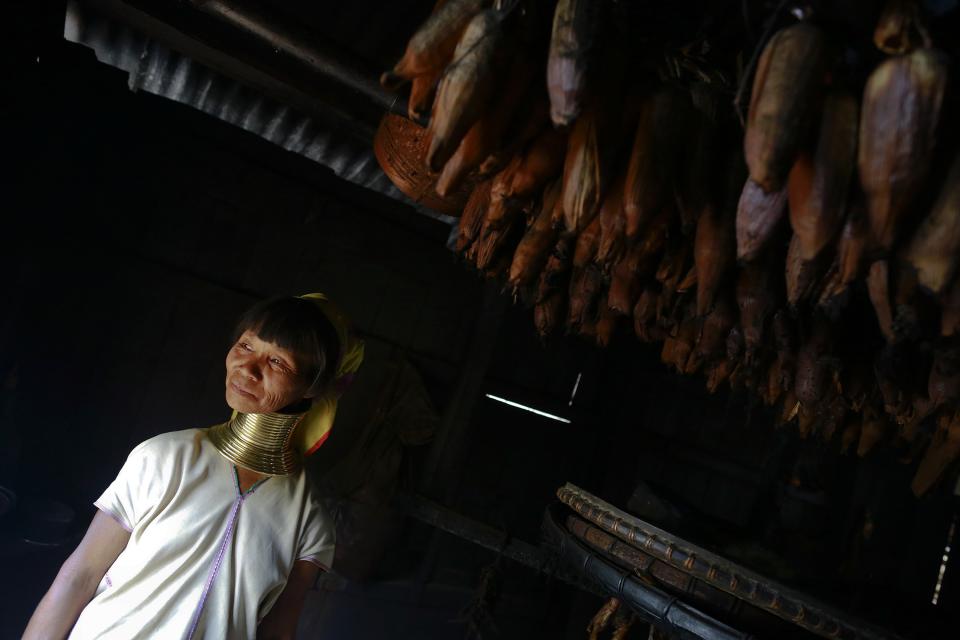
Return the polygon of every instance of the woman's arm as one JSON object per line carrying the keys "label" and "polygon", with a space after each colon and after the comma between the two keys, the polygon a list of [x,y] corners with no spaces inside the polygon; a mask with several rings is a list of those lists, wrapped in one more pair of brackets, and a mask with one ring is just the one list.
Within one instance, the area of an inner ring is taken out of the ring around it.
{"label": "woman's arm", "polygon": [[320,571],[319,567],[314,563],[303,560],[299,560],[294,563],[285,587],[271,609],[259,625],[257,632],[257,640],[292,640],[296,635],[297,626],[307,590],[314,584]]}
{"label": "woman's arm", "polygon": [[23,640],[65,638],[72,628],[83,609],[91,599],[101,579],[125,547],[131,534],[110,516],[98,510],[82,541],[64,563],[49,589],[38,605],[23,635]]}

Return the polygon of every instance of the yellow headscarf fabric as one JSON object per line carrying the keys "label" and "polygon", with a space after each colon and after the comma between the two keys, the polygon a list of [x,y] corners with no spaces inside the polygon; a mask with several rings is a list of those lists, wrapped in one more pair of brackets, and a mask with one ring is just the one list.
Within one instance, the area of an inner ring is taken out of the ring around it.
{"label": "yellow headscarf fabric", "polygon": [[349,321],[344,313],[323,293],[310,293],[298,297],[311,301],[317,305],[330,321],[337,333],[340,344],[340,356],[333,382],[329,389],[314,400],[310,409],[304,417],[295,435],[296,447],[305,455],[311,455],[326,441],[331,431],[336,413],[339,398],[353,379],[363,360],[364,354],[364,343],[351,333]]}

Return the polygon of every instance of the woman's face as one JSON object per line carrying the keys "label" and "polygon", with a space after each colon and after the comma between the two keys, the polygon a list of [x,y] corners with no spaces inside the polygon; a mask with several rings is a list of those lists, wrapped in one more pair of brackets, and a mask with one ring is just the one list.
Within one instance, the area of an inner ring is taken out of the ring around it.
{"label": "woman's face", "polygon": [[271,342],[262,341],[254,332],[246,331],[229,351],[226,358],[226,402],[234,410],[245,413],[262,413],[275,412],[307,397],[307,392],[312,381],[306,380],[299,363],[293,353]]}

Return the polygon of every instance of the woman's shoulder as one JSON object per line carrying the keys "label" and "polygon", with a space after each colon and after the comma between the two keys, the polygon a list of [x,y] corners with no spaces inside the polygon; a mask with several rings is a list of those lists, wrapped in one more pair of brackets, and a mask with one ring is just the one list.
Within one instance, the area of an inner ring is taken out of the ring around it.
{"label": "woman's shoulder", "polygon": [[179,454],[196,455],[202,447],[204,439],[204,429],[193,428],[183,430],[161,433],[142,442],[132,450],[131,455],[141,455],[145,456],[156,455],[166,456]]}

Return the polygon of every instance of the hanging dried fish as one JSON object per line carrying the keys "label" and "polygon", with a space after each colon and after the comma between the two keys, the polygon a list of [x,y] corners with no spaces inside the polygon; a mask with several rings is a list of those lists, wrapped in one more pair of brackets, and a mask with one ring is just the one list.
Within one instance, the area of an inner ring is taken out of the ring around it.
{"label": "hanging dried fish", "polygon": [[916,272],[901,262],[899,263],[893,262],[897,267],[893,280],[893,301],[895,313],[894,320],[894,334],[900,339],[915,341],[921,340],[925,333],[925,322],[921,315],[924,311],[923,306],[926,302],[920,294],[920,289]]}
{"label": "hanging dried fish", "polygon": [[778,426],[786,425],[798,417],[800,408],[800,404],[796,397],[795,392],[793,388],[788,388],[782,398],[782,409],[778,421]]}
{"label": "hanging dried fish", "polygon": [[630,634],[630,632],[635,623],[639,620],[638,616],[623,609],[621,609],[615,613],[614,622],[614,629],[610,636],[610,640],[626,640]]}
{"label": "hanging dried fish", "polygon": [[819,432],[829,440],[847,412],[847,405],[842,396],[839,381],[838,361],[832,355],[834,344],[834,332],[832,324],[823,316],[818,315],[814,317],[812,333],[797,352],[795,378],[793,388],[800,406],[800,428]]}
{"label": "hanging dried fish", "polygon": [[960,413],[951,413],[940,417],[937,424],[937,430],[927,449],[914,477],[911,486],[913,493],[918,497],[922,496],[933,487],[948,468],[960,455]]}
{"label": "hanging dried fish", "polygon": [[514,291],[533,283],[542,270],[550,254],[550,250],[556,245],[557,231],[552,222],[555,208],[559,199],[559,183],[555,182],[547,187],[543,195],[539,211],[534,221],[527,230],[514,255],[510,270],[508,282]]}
{"label": "hanging dried fish", "polygon": [[681,236],[675,235],[668,238],[665,251],[654,277],[662,284],[664,289],[673,292],[679,291],[681,282],[690,270],[689,262],[693,248],[687,240]]}
{"label": "hanging dried fish", "polygon": [[935,352],[927,387],[928,397],[931,403],[931,411],[936,410],[948,403],[954,403],[960,396],[960,352],[955,348],[939,350]]}
{"label": "hanging dried fish", "polygon": [[[410,78],[411,82],[410,92],[408,100],[408,116],[415,121],[426,119],[432,107],[438,85],[443,74],[444,69],[451,58],[462,27],[457,31],[453,32],[439,48],[438,56],[434,61],[432,68]],[[404,79],[389,71],[381,76],[381,82],[385,87],[401,81]],[[434,15],[446,4],[447,0],[436,0],[432,15]]]}
{"label": "hanging dried fish", "polygon": [[674,335],[682,319],[682,314],[685,306],[679,303],[683,300],[678,298],[676,290],[662,287],[657,299],[656,320],[656,324],[666,333]]}
{"label": "hanging dried fish", "polygon": [[684,318],[676,331],[672,363],[678,372],[682,374],[694,374],[703,363],[696,355],[695,348],[700,329],[701,323],[690,310],[684,314]]}
{"label": "hanging dried fish", "polygon": [[[566,132],[551,128],[547,128],[533,140],[516,169],[512,174],[508,190],[503,196],[511,198],[529,198],[536,194],[545,184],[557,176],[561,171],[567,143],[567,137]],[[494,198],[498,195],[495,191]]]}
{"label": "hanging dried fish", "polygon": [[744,338],[741,326],[736,326],[731,330],[727,340],[728,361],[734,365],[730,370],[727,381],[731,389],[739,389],[744,387],[744,380],[748,373],[748,369],[752,369],[753,365],[744,362],[742,358],[744,354]]}
{"label": "hanging dried fish", "polygon": [[[697,286],[697,279],[695,267],[692,267],[678,284],[676,288],[677,292],[681,294],[686,293]],[[694,305],[694,311],[695,309],[695,303]]]}
{"label": "hanging dried fish", "polygon": [[852,411],[857,412],[861,411],[869,396],[875,389],[875,381],[872,367],[867,363],[859,359],[845,361],[841,376],[841,388],[845,399]]}
{"label": "hanging dried fish", "polygon": [[609,345],[618,323],[622,315],[609,308],[607,294],[603,294],[598,303],[598,317],[596,323],[596,338],[598,346],[605,348]]}
{"label": "hanging dried fish", "polygon": [[691,111],[688,97],[673,87],[663,87],[642,103],[626,174],[624,192],[624,211],[626,215],[626,232],[629,239],[636,240],[644,227],[665,205],[673,190],[673,184],[677,173],[681,147],[677,142],[688,126]]}
{"label": "hanging dried fish", "polygon": [[767,406],[773,406],[783,394],[785,390],[782,385],[782,364],[779,360],[775,359],[770,364],[767,374],[766,384],[761,387],[760,392],[763,403]]}
{"label": "hanging dried fish", "polygon": [[516,213],[529,204],[523,199],[510,197],[512,181],[515,175],[523,164],[523,155],[517,155],[504,168],[492,178],[490,190],[490,203],[484,225],[485,228],[496,229],[511,221]]}
{"label": "hanging dried fish", "polygon": [[780,309],[774,315],[772,328],[779,378],[777,382],[782,390],[794,389],[795,384],[796,358],[796,348],[793,325],[788,312],[784,309]]}
{"label": "hanging dried fish", "polygon": [[548,259],[539,279],[534,316],[535,325],[538,333],[542,339],[555,331],[561,324],[565,316],[567,301],[567,294],[572,256],[572,238],[560,236]]}
{"label": "hanging dried fish", "polygon": [[892,342],[895,338],[893,327],[893,309],[891,303],[889,280],[889,268],[887,260],[875,260],[870,267],[867,278],[868,291],[870,299],[875,311],[881,332],[888,341]]}
{"label": "hanging dried fish", "polygon": [[719,98],[717,92],[709,85],[703,82],[696,82],[690,88],[692,108],[691,124],[687,129],[688,138],[679,167],[680,177],[677,188],[676,199],[683,232],[688,233],[694,228],[701,213],[708,207],[720,206],[715,200],[716,169],[720,158],[718,152],[718,137],[717,114],[719,107]]}
{"label": "hanging dried fish", "polygon": [[560,292],[554,292],[536,304],[534,308],[534,321],[536,330],[541,339],[543,339],[555,332],[560,325],[565,315],[566,305],[566,296]]}
{"label": "hanging dried fish", "polygon": [[585,268],[589,264],[593,262],[599,244],[600,234],[600,228],[599,219],[595,218],[577,237],[574,251],[573,264],[574,268],[579,269]]}
{"label": "hanging dried fish", "polygon": [[850,414],[848,418],[843,430],[841,438],[841,445],[840,450],[843,455],[847,455],[851,450],[854,444],[860,440],[861,427],[863,420],[862,416],[855,414]]}
{"label": "hanging dried fish", "polygon": [[[505,278],[509,270],[512,260],[512,248],[516,243],[517,237],[516,233],[511,233],[501,243],[497,246],[490,262],[485,267],[480,270],[485,278],[499,281]],[[510,229],[511,232],[515,231],[515,229]],[[485,243],[480,243],[482,247]]]}
{"label": "hanging dried fish", "polygon": [[471,254],[478,269],[485,272],[491,277],[498,277],[502,274],[506,275],[511,265],[513,253],[523,236],[526,226],[523,214],[525,210],[519,206],[511,206],[506,214],[500,217],[496,225],[492,224],[492,215],[494,211],[492,200],[477,238],[471,248]]}
{"label": "hanging dried fish", "polygon": [[540,276],[538,285],[537,302],[545,301],[555,293],[562,293],[565,299],[572,264],[573,242],[572,237],[559,236],[555,245]]}
{"label": "hanging dried fish", "polygon": [[521,153],[536,136],[549,126],[548,103],[541,87],[537,86],[530,86],[522,99],[518,109],[517,117],[510,122],[502,137],[502,146],[491,153],[481,164],[479,168],[479,174],[484,176],[497,173],[513,158]]}
{"label": "hanging dried fish", "polygon": [[602,290],[603,279],[599,270],[593,265],[589,265],[583,268],[574,269],[570,282],[568,316],[567,323],[571,331],[576,332],[584,325],[595,323],[597,316],[597,302]]}
{"label": "hanging dried fish", "polygon": [[800,402],[797,409],[797,428],[800,439],[806,439],[813,433],[817,422],[818,416],[815,410],[807,408]]}
{"label": "hanging dried fish", "polygon": [[737,257],[743,261],[753,260],[760,252],[775,233],[786,212],[787,200],[786,189],[768,193],[749,177],[744,185],[738,205],[736,217],[736,229]]}
{"label": "hanging dried fish", "polygon": [[722,295],[717,298],[716,304],[703,320],[700,333],[695,350],[697,358],[702,361],[711,362],[726,356],[727,340],[731,330],[735,326],[737,319],[736,310],[727,295]]}
{"label": "hanging dried fish", "polygon": [[858,106],[855,98],[848,93],[835,91],[828,94],[825,100],[816,146],[813,153],[800,152],[790,172],[788,182],[789,219],[795,235],[798,239],[800,259],[812,261],[832,239],[841,224],[846,207],[848,189],[855,169],[858,126]]}
{"label": "hanging dried fish", "polygon": [[731,361],[723,358],[708,365],[705,370],[707,377],[707,381],[706,386],[709,393],[715,393],[722,383],[727,381],[732,373],[736,369],[737,365]]}
{"label": "hanging dried fish", "polygon": [[767,318],[773,313],[777,305],[775,297],[771,271],[768,265],[761,262],[754,262],[746,265],[740,269],[736,287],[736,295],[745,346],[745,363],[749,365],[753,364],[762,345]]}
{"label": "hanging dried fish", "polygon": [[734,326],[727,335],[726,344],[726,349],[727,359],[733,362],[740,362],[745,353],[745,338],[742,326],[738,325]]}
{"label": "hanging dried fish", "polygon": [[492,137],[488,132],[492,124],[485,113],[470,129],[461,141],[452,157],[446,162],[434,189],[439,196],[445,197],[455,192],[462,183],[467,174],[489,155],[489,151],[486,147],[487,143]]}
{"label": "hanging dried fish", "polygon": [[673,217],[673,211],[668,208],[664,208],[651,223],[649,227],[640,237],[635,246],[641,256],[641,265],[657,265],[660,260],[660,255],[666,246],[669,233],[670,222]]}
{"label": "hanging dried fish", "polygon": [[927,385],[927,396],[923,397],[919,395],[914,398],[912,409],[913,413],[906,424],[902,425],[901,436],[905,442],[913,442],[923,421],[949,402],[952,406],[960,395],[960,363],[956,349],[946,349],[935,352]]}
{"label": "hanging dried fish", "polygon": [[589,634],[589,640],[599,640],[601,634],[605,632],[608,628],[615,612],[619,609],[621,602],[617,598],[611,597],[604,604],[593,617],[588,625],[587,630]]}
{"label": "hanging dried fish", "polygon": [[878,411],[871,405],[867,405],[864,409],[860,431],[860,435],[857,450],[857,455],[862,458],[868,455],[874,448],[886,435],[889,430],[889,425],[884,415]]}
{"label": "hanging dried fish", "polygon": [[903,259],[915,269],[919,283],[937,295],[942,294],[948,284],[952,281],[957,270],[957,262],[960,255],[960,154],[954,160],[949,172],[932,211],[920,226],[904,252]]}
{"label": "hanging dried fish", "polygon": [[625,251],[625,237],[626,220],[623,206],[624,178],[622,174],[612,185],[604,199],[598,215],[600,227],[600,237],[597,252],[596,261],[604,271],[609,271],[612,265],[621,260]]}
{"label": "hanging dried fish", "polygon": [[490,203],[490,193],[491,181],[487,180],[478,184],[473,190],[465,206],[464,211],[459,220],[456,248],[458,252],[464,252],[474,241],[479,234],[483,224],[486,213]]}
{"label": "hanging dried fish", "polygon": [[873,36],[873,41],[877,48],[884,52],[892,55],[908,53],[914,49],[922,40],[921,32],[923,28],[920,18],[918,3],[914,0],[887,0],[876,26]]}
{"label": "hanging dried fish", "polygon": [[877,356],[874,363],[874,375],[883,405],[883,411],[901,424],[908,422],[911,407],[911,403],[902,384],[903,372],[901,371],[902,363],[898,361],[897,353],[888,345]]}
{"label": "hanging dried fish", "polygon": [[675,352],[677,345],[677,340],[671,335],[667,335],[662,344],[660,358],[662,363],[668,366],[672,366],[675,360]]}
{"label": "hanging dried fish", "polygon": [[836,256],[825,279],[818,304],[822,307],[831,310],[838,306],[845,297],[850,286],[859,276],[863,268],[864,258],[870,243],[868,223],[865,211],[859,206],[855,206],[848,216],[838,241]]}
{"label": "hanging dried fish", "polygon": [[509,200],[494,200],[492,196],[478,239],[482,240],[492,233],[500,233],[505,229],[512,228],[520,220],[525,219],[526,203]]}
{"label": "hanging dried fish", "polygon": [[589,342],[595,342],[597,339],[597,321],[593,318],[589,318],[570,330],[571,333],[574,333]]}
{"label": "hanging dried fish", "polygon": [[818,430],[823,441],[828,443],[832,441],[834,435],[844,422],[849,412],[849,408],[840,393],[835,389],[831,389],[831,392],[823,403],[818,413],[819,422]]}
{"label": "hanging dried fish", "polygon": [[611,309],[623,315],[630,315],[640,292],[641,282],[640,271],[642,256],[638,248],[634,247],[621,259],[615,265],[612,270],[610,288],[608,295],[608,304]]}
{"label": "hanging dried fish", "polygon": [[[924,420],[930,416],[932,409],[932,403],[926,398],[918,395],[912,398],[911,410],[909,415],[904,423],[898,425],[899,429],[898,437],[907,443],[914,443],[920,430],[920,427]],[[911,460],[912,455],[908,454]]]}
{"label": "hanging dried fish", "polygon": [[688,375],[692,375],[702,369],[706,370],[706,364],[697,352],[696,348],[697,336],[700,331],[700,327],[703,323],[703,318],[695,318],[689,320],[681,327],[681,331],[685,327],[690,327],[693,333],[690,339],[693,341],[681,373]]}
{"label": "hanging dried fish", "polygon": [[953,282],[941,300],[941,327],[940,331],[942,336],[947,337],[960,333],[960,277]]}
{"label": "hanging dried fish", "polygon": [[569,137],[563,171],[563,189],[562,193],[564,220],[567,231],[575,234],[580,232],[593,220],[597,213],[610,168],[608,164],[610,155],[609,142],[601,130],[604,126],[602,110],[597,106],[586,110],[575,122]]}
{"label": "hanging dried fish", "polygon": [[647,286],[642,291],[633,309],[634,327],[636,336],[643,342],[652,342],[659,338],[659,331],[655,328],[655,323],[659,293],[653,286]]}
{"label": "hanging dried fish", "polygon": [[652,97],[642,103],[627,172],[624,196],[624,211],[626,218],[626,232],[629,239],[636,240],[646,220],[658,211],[664,198],[665,187],[656,174],[657,167],[655,148],[656,124],[656,100]]}
{"label": "hanging dried fish", "polygon": [[[412,120],[419,121],[426,118],[431,110],[438,86],[444,70],[453,54],[456,43],[467,20],[458,28],[449,32],[449,36],[442,41],[437,43],[436,52],[431,61],[432,67],[410,78],[411,82],[410,93],[408,100],[408,115]],[[389,71],[381,76],[381,82],[385,87],[401,82],[405,79]],[[446,4],[447,0],[437,0],[433,12],[432,17]],[[427,32],[440,33],[444,31],[431,28]],[[425,57],[421,57],[421,62],[426,63]],[[417,38],[416,33],[412,41]]]}
{"label": "hanging dried fish", "polygon": [[547,66],[547,82],[550,98],[550,112],[553,123],[558,126],[568,125],[580,115],[584,101],[590,57],[596,40],[599,22],[599,3],[589,0],[559,0],[556,5]]}
{"label": "hanging dried fish", "polygon": [[445,2],[438,2],[435,10],[411,38],[401,59],[390,73],[384,74],[380,82],[385,86],[392,86],[403,80],[408,80],[443,69],[454,54],[455,49],[463,31],[474,16],[489,3],[485,0],[450,0]]}
{"label": "hanging dried fish", "polygon": [[697,295],[696,306],[697,314],[701,316],[709,313],[717,293],[726,276],[734,265],[736,256],[735,223],[732,215],[716,211],[712,205],[706,205],[697,222],[694,244],[694,262],[697,280]]}
{"label": "hanging dried fish", "polygon": [[439,172],[454,153],[464,136],[485,110],[493,93],[496,79],[495,74],[503,36],[499,17],[494,10],[484,10],[473,17],[465,29],[457,45],[452,62],[448,65],[438,88],[428,130],[430,142],[426,157],[429,168],[433,171]]}
{"label": "hanging dried fish", "polygon": [[417,121],[426,118],[431,110],[439,83],[443,74],[443,67],[434,71],[414,77],[411,83],[410,94],[408,100],[408,114],[411,119]]}
{"label": "hanging dried fish", "polygon": [[869,217],[873,236],[883,249],[893,245],[895,232],[901,218],[912,211],[912,203],[929,174],[947,79],[947,69],[939,55],[931,50],[919,49],[908,55],[889,58],[878,66],[870,76],[865,87],[859,135],[858,160],[860,181],[867,198]]}
{"label": "hanging dried fish", "polygon": [[506,73],[506,78],[498,89],[491,105],[470,128],[460,142],[455,153],[445,164],[434,188],[438,195],[445,197],[457,189],[469,173],[480,166],[483,161],[502,147],[504,135],[509,125],[517,116],[517,111],[529,89],[529,84],[534,74],[534,67],[526,57],[520,56]]}
{"label": "hanging dried fish", "polygon": [[[491,270],[490,275],[497,275],[502,271],[509,269],[511,256],[515,245],[519,239],[515,231],[520,221],[520,216],[513,216],[509,222],[495,229],[490,229],[485,227],[481,229],[480,237],[476,240],[472,248],[476,266],[481,271]],[[504,257],[504,253],[509,251],[509,255]]]}
{"label": "hanging dried fish", "polygon": [[744,141],[744,148],[751,179],[766,193],[782,191],[816,106],[824,77],[826,58],[826,40],[822,31],[809,23],[800,23],[782,29],[771,38],[760,57],[754,79]]}
{"label": "hanging dried fish", "polygon": [[795,390],[798,401],[810,411],[815,412],[825,395],[832,377],[831,358],[834,342],[833,326],[821,316],[815,316],[811,334],[801,346],[797,354],[795,380]]}
{"label": "hanging dried fish", "polygon": [[788,302],[793,308],[802,301],[811,298],[815,299],[819,292],[816,290],[832,257],[828,255],[818,255],[808,261],[802,257],[803,252],[801,242],[798,236],[794,234],[790,242],[786,258],[786,293]]}

